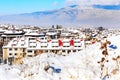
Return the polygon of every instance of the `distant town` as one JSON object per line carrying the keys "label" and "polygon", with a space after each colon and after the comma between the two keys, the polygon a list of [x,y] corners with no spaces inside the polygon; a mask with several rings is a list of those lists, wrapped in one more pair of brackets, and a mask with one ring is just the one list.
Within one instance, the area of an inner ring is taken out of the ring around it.
{"label": "distant town", "polygon": [[120,34],[120,30],[107,29],[102,27],[95,27],[97,28],[89,27],[80,27],[76,28],[64,27],[61,25],[51,25],[51,27],[40,27],[27,25],[21,26],[10,25],[6,24],[2,24],[1,26],[0,24],[0,63],[7,64],[11,64],[9,65],[16,64],[22,64],[22,59],[26,57],[31,57],[36,56],[43,53],[50,53],[50,52],[61,55],[65,55],[64,56],[72,52],[77,52],[81,50],[89,45],[90,45],[105,39],[109,36],[112,35],[114,35],[114,33]]}

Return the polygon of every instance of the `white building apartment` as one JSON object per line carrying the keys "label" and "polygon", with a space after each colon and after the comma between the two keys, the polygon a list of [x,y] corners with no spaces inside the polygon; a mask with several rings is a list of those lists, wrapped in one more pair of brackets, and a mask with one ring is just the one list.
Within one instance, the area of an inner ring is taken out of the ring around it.
{"label": "white building apartment", "polygon": [[3,46],[3,59],[4,63],[13,64],[18,64],[22,63],[22,58],[27,57],[31,57],[44,53],[53,53],[61,55],[65,55],[70,53],[73,52],[77,52],[81,50],[84,46],[84,41],[81,41],[81,39],[42,39],[39,37],[23,37],[21,38],[15,38],[9,42],[6,46]]}

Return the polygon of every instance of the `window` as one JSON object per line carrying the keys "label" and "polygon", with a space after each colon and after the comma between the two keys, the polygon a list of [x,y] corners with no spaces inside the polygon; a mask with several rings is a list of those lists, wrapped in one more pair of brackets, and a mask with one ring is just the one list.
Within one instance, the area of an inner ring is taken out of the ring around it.
{"label": "window", "polygon": [[76,52],[76,50],[73,50],[73,52]]}
{"label": "window", "polygon": [[46,48],[48,46],[41,46],[41,48]]}
{"label": "window", "polygon": [[24,46],[24,44],[21,44],[21,46]]}
{"label": "window", "polygon": [[46,39],[43,37],[44,38],[39,38],[42,40]]}
{"label": "window", "polygon": [[58,43],[55,41],[53,42],[51,43]]}
{"label": "window", "polygon": [[72,51],[70,50],[66,51],[69,53]]}
{"label": "window", "polygon": [[13,50],[11,49],[13,48],[9,48],[9,51]]}
{"label": "window", "polygon": [[9,53],[10,57],[12,54],[13,53]]}
{"label": "window", "polygon": [[25,48],[23,48],[23,52],[25,52]]}
{"label": "window", "polygon": [[35,38],[29,38],[29,40],[35,40]]}
{"label": "window", "polygon": [[51,51],[54,53],[54,50]]}
{"label": "window", "polygon": [[29,50],[26,52],[31,53],[32,53],[32,50]]}
{"label": "window", "polygon": [[33,46],[33,48],[36,48],[36,46]]}
{"label": "window", "polygon": [[62,50],[62,52],[65,52],[65,50]]}
{"label": "window", "polygon": [[57,46],[51,46],[54,47],[59,47]]}
{"label": "window", "polygon": [[13,49],[16,51],[17,51],[17,48]]}
{"label": "window", "polygon": [[28,57],[32,57],[32,55],[28,55]]}
{"label": "window", "polygon": [[13,54],[16,56],[17,54],[18,53]]}

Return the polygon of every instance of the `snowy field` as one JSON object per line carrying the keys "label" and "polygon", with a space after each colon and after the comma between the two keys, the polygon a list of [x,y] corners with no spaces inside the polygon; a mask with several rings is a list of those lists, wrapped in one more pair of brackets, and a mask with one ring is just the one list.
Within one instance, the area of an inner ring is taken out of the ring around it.
{"label": "snowy field", "polygon": [[[22,61],[24,61],[22,65],[15,65],[11,66],[7,65],[1,65],[0,68],[0,80],[120,80],[120,55],[120,36],[113,36],[107,39],[107,40],[111,42],[111,44],[107,46],[108,55],[106,55],[106,56],[102,54],[103,49],[100,49],[100,43],[96,43],[89,46],[79,52],[75,53],[72,53],[65,56],[60,55],[56,55],[52,53],[45,53],[41,55],[37,56],[33,58],[27,58]],[[115,48],[108,47],[111,45],[115,45],[113,47],[115,46]]]}

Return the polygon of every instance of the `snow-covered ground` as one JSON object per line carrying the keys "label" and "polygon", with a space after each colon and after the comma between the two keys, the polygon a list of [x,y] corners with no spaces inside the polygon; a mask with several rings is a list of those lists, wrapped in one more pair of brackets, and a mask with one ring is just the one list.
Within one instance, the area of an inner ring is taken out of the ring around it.
{"label": "snow-covered ground", "polygon": [[[112,42],[110,43],[118,47],[115,49],[109,48],[109,44],[107,47],[108,55],[106,56],[105,57],[102,53],[103,50],[100,49],[100,43],[96,43],[89,46],[79,52],[70,54],[65,56],[53,54],[54,53],[45,53],[40,55],[33,58],[27,58],[22,61],[24,61],[22,65],[15,65],[11,66],[7,65],[1,65],[0,68],[0,80],[120,80],[120,67],[119,69],[120,63],[120,58],[118,57],[120,54],[120,36],[114,36],[107,39]],[[104,58],[103,62],[100,61]],[[102,64],[102,68],[101,66]]]}

